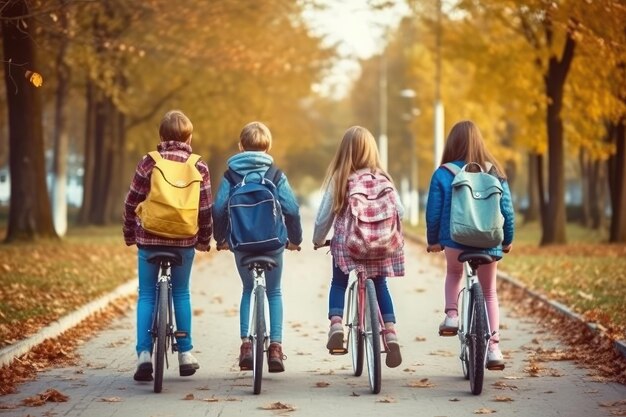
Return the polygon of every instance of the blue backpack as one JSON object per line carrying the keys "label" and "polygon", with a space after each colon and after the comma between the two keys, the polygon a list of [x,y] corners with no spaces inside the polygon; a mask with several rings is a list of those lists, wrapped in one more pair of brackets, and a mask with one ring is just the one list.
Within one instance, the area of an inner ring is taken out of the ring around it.
{"label": "blue backpack", "polygon": [[287,234],[280,204],[277,198],[276,184],[283,173],[272,164],[264,176],[257,172],[249,173],[244,177],[230,168],[223,174],[232,186],[227,206],[229,225],[229,245],[231,250],[261,253],[273,251],[285,247],[287,240]]}

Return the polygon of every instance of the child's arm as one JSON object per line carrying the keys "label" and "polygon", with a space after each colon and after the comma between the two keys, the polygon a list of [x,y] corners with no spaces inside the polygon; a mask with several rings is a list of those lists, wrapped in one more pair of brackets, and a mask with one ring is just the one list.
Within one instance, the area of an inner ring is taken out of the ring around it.
{"label": "child's arm", "polygon": [[223,176],[214,200],[212,209],[213,229],[214,238],[218,246],[222,246],[227,240],[228,219],[227,210],[227,204],[230,191],[230,184]]}
{"label": "child's arm", "polygon": [[151,161],[151,158],[144,158],[144,159],[138,164],[127,195],[125,199],[125,205],[123,217],[123,233],[126,245],[131,246],[136,244],[136,228],[138,227],[137,218],[135,211],[138,204],[144,201],[149,190],[149,179],[144,164],[147,160]]}
{"label": "child's arm", "polygon": [[322,200],[318,209],[314,227],[313,240],[314,245],[319,246],[323,245],[329,232],[332,227],[334,220],[334,214],[332,210],[332,203],[333,189],[332,184],[327,187],[324,193]]}
{"label": "child's arm", "polygon": [[211,187],[210,176],[208,168],[204,162],[199,163],[201,175],[203,179],[200,192],[200,205],[198,219],[199,230],[197,238],[196,249],[200,251],[208,251],[210,248],[210,240],[213,228],[211,211],[212,203]]}
{"label": "child's arm", "polygon": [[278,181],[277,190],[278,197],[286,225],[289,242],[294,245],[299,245],[302,241],[302,229],[298,203],[294,193],[290,186],[285,174],[283,173],[281,180]]}

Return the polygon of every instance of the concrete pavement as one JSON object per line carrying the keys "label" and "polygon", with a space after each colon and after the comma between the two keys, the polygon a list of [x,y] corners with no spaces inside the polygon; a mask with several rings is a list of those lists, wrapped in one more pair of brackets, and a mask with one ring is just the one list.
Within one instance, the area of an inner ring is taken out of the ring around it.
{"label": "concrete pavement", "polygon": [[[437,327],[443,315],[443,275],[437,255],[427,255],[421,246],[406,242],[406,277],[389,280],[398,319],[397,327],[404,361],[398,369],[383,368],[381,394],[370,394],[366,373],[359,378],[352,376],[350,356],[330,356],[325,349],[327,298],[330,275],[330,255],[323,251],[312,251],[309,226],[305,226],[305,241],[301,253],[286,252],[283,282],[285,311],[284,344],[286,373],[265,375],[262,394],[253,396],[251,373],[238,371],[238,308],[241,285],[230,253],[221,252],[212,256],[198,255],[192,278],[192,299],[194,311],[194,353],[202,364],[195,376],[183,378],[178,376],[177,359],[172,355],[172,367],[165,373],[163,393],[154,395],[151,383],[138,383],[132,380],[135,364],[133,310],[79,348],[82,360],[79,366],[42,372],[37,380],[21,385],[18,393],[0,397],[0,416],[54,415],[61,416],[261,416],[280,415],[309,416],[331,415],[362,416],[464,416],[494,412],[499,416],[593,416],[626,415],[626,386],[596,381],[583,369],[568,361],[535,363],[529,360],[537,346],[550,348],[559,346],[533,319],[515,316],[502,305],[502,347],[508,366],[503,372],[486,371],[483,395],[473,396],[469,391],[469,382],[462,377],[458,353],[458,338],[438,338]],[[20,405],[23,399],[39,394],[50,387],[70,397],[66,403],[47,403],[39,408]],[[540,368],[534,377],[525,371],[530,367]]]}

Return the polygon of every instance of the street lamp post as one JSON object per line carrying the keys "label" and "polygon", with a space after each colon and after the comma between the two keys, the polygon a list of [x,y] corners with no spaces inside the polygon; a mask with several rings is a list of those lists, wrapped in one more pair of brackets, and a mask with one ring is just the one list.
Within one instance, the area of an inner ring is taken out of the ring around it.
{"label": "street lamp post", "polygon": [[406,120],[408,125],[410,140],[410,157],[411,165],[409,198],[408,207],[410,225],[417,226],[419,222],[419,208],[420,210],[418,175],[418,162],[416,154],[416,141],[417,137],[410,133],[410,122],[416,117],[420,116],[420,110],[412,106],[414,105],[413,101],[416,96],[415,91],[407,88],[400,91],[400,96],[407,99],[409,112],[404,114],[404,120]]}

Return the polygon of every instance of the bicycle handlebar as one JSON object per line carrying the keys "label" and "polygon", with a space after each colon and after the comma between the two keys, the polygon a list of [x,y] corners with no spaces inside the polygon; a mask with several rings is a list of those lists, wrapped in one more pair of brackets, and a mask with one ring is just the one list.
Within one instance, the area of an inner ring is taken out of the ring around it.
{"label": "bicycle handlebar", "polygon": [[314,245],[314,250],[316,250],[320,248],[330,246],[331,240],[329,239],[327,239],[323,244],[318,246]]}

